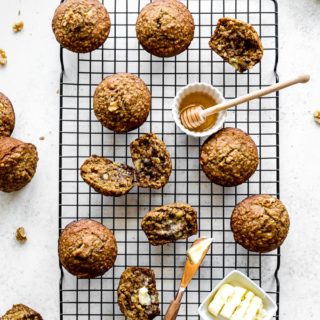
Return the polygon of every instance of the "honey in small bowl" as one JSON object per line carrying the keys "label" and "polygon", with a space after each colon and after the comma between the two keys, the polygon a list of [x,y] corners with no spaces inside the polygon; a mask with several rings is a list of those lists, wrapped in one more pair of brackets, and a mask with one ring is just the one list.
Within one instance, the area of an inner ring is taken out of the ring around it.
{"label": "honey in small bowl", "polygon": [[[203,109],[205,109],[218,104],[212,96],[204,92],[192,92],[187,95],[181,100],[180,104],[180,108],[179,110],[180,114],[185,110],[192,107],[198,106],[202,106]],[[217,113],[207,117],[205,123],[204,123],[200,126],[194,129],[190,129],[192,130],[190,131],[199,132],[205,131],[211,128],[216,122],[219,115],[219,113]]]}

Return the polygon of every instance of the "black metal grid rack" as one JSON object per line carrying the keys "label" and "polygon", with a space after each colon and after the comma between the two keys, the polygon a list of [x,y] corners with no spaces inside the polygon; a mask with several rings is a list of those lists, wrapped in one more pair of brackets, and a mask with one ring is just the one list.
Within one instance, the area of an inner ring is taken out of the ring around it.
{"label": "black metal grid rack", "polygon": [[[229,112],[226,126],[235,126],[248,132],[257,143],[260,156],[260,165],[254,176],[246,183],[236,188],[223,188],[209,182],[201,171],[199,164],[199,147],[203,141],[188,137],[177,129],[171,117],[171,104],[178,90],[188,83],[201,81],[211,83],[222,91],[226,98],[230,99],[273,83],[278,80],[276,72],[278,53],[277,3],[273,0],[184,0],[195,18],[196,34],[189,50],[174,58],[164,59],[151,56],[140,47],[135,35],[135,24],[138,13],[150,0],[104,0],[112,21],[111,33],[105,45],[91,54],[77,55],[61,50],[62,66],[60,102],[60,231],[71,221],[83,218],[91,218],[100,221],[113,230],[118,242],[119,253],[115,266],[101,278],[90,280],[78,280],[61,269],[60,300],[60,319],[123,319],[117,304],[116,290],[120,276],[126,266],[148,266],[155,270],[163,315],[178,288],[185,259],[185,253],[194,238],[161,247],[151,247],[140,227],[141,218],[153,207],[177,201],[187,202],[198,210],[199,220],[199,235],[214,237],[213,249],[206,258],[200,270],[187,290],[178,319],[198,319],[197,308],[216,283],[231,271],[237,269],[248,275],[268,292],[279,304],[279,283],[277,274],[280,264],[280,251],[261,255],[248,252],[234,243],[229,223],[232,208],[244,198],[253,194],[266,193],[279,196],[279,99],[277,94],[272,95],[239,107]],[[79,169],[85,158],[93,154],[102,155],[117,161],[131,163],[128,145],[142,133],[155,132],[166,142],[172,157],[174,169],[169,182],[163,189],[158,191],[134,188],[128,195],[120,198],[104,197],[96,193],[83,182],[79,174]],[[92,109],[92,97],[96,87],[104,77],[117,72],[130,72],[142,77],[152,92],[152,111],[147,122],[139,129],[127,134],[115,134],[103,128],[94,115]],[[209,49],[208,42],[217,21],[221,16],[230,16],[245,20],[253,24],[260,34],[265,48],[265,54],[262,62],[249,72],[242,74],[237,73]]]}

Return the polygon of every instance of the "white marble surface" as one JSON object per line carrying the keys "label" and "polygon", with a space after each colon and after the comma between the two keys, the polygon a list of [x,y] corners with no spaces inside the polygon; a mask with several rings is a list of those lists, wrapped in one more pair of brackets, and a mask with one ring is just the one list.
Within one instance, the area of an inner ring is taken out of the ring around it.
{"label": "white marble surface", "polygon": [[[50,29],[52,13],[58,1],[28,0],[1,0],[0,21],[0,47],[6,49],[9,59],[7,67],[0,70],[0,89],[10,97],[15,107],[17,118],[17,126],[13,136],[37,144],[40,156],[39,169],[32,183],[22,191],[14,194],[0,194],[0,237],[1,241],[0,260],[0,315],[14,303],[21,302],[31,305],[42,313],[45,319],[58,319],[59,311],[59,298],[58,294],[59,274],[57,256],[58,216],[58,137],[59,102],[57,93],[59,80],[59,50]],[[320,239],[319,195],[320,191],[320,127],[313,122],[312,113],[315,108],[320,108],[320,65],[319,61],[320,47],[320,0],[293,1],[289,0],[280,0],[280,61],[279,72],[282,79],[303,71],[309,72],[312,76],[311,84],[281,93],[281,196],[290,211],[292,224],[290,234],[282,249],[281,286],[281,319],[320,319],[319,291]],[[16,243],[14,236],[15,229],[21,225],[26,228],[29,238],[28,242],[22,246]],[[12,23],[21,19],[26,22],[25,30],[19,34],[13,34],[11,30]],[[39,140],[39,136],[45,136],[44,142]],[[17,16],[21,9],[21,17]]]}

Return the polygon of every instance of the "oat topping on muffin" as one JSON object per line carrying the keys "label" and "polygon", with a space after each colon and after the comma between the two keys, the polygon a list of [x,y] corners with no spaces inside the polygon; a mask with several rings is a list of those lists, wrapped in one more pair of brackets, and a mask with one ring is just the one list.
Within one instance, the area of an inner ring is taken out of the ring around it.
{"label": "oat topping on muffin", "polygon": [[53,31],[57,40],[62,46],[71,51],[81,53],[85,53],[90,52],[100,47],[105,41],[109,35],[111,23],[107,9],[97,0],[66,0],[57,7],[52,22]]}
{"label": "oat topping on muffin", "polygon": [[107,128],[118,133],[122,133],[131,131],[141,126],[146,120],[149,114],[151,106],[151,95],[149,90],[145,84],[140,78],[133,74],[123,73],[115,74],[104,79],[97,88],[94,95],[94,111],[98,120]]}
{"label": "oat topping on muffin", "polygon": [[234,67],[237,71],[242,72],[252,68],[256,64],[261,61],[264,51],[261,40],[257,32],[253,27],[253,26],[243,21],[237,19],[226,17],[219,19],[217,26],[210,40],[209,44],[212,50],[213,50],[226,61]]}
{"label": "oat topping on muffin", "polygon": [[6,314],[1,317],[0,318],[2,320],[43,320],[42,316],[37,312],[25,305],[21,304],[15,304],[11,309],[6,312]]}
{"label": "oat topping on muffin", "polygon": [[192,40],[193,40],[195,27],[193,18],[187,7],[179,1],[175,0],[156,0],[143,8],[138,17],[136,25],[137,38],[145,50],[154,55],[161,57],[171,57],[180,54],[188,48]]}
{"label": "oat topping on muffin", "polygon": [[13,107],[11,102],[4,94],[0,93],[0,136],[5,136],[9,137],[12,133],[14,129],[15,125],[15,115]]}

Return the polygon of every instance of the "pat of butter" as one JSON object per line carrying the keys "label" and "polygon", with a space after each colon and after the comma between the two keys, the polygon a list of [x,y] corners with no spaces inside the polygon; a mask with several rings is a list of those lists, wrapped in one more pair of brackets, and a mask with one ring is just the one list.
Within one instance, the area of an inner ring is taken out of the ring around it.
{"label": "pat of butter", "polygon": [[148,293],[148,289],[145,287],[143,287],[139,289],[139,303],[143,306],[147,306],[151,305],[151,298],[149,294]]}
{"label": "pat of butter", "polygon": [[242,320],[244,317],[249,307],[251,302],[254,297],[254,294],[250,291],[246,293],[245,298],[237,308],[233,315],[232,314],[231,320]]}
{"label": "pat of butter", "polygon": [[223,308],[220,314],[220,315],[226,319],[231,319],[231,317],[233,314],[236,308],[240,305],[242,300],[247,290],[238,286],[234,288],[234,292],[232,296],[229,298],[228,298],[227,302]]}
{"label": "pat of butter", "polygon": [[205,238],[199,242],[191,247],[187,252],[187,256],[192,264],[198,264],[201,260],[203,256],[205,251],[209,248],[213,241],[213,239],[211,238]]}
{"label": "pat of butter", "polygon": [[229,298],[231,297],[234,292],[234,287],[228,284],[226,284],[222,286],[221,287],[218,291],[214,297],[214,298],[208,307],[208,311],[212,314],[217,317],[219,314],[221,310],[226,303]]}
{"label": "pat of butter", "polygon": [[243,316],[243,320],[256,320],[257,316],[257,314],[262,312],[263,307],[263,303],[260,297],[255,296],[252,300],[246,313],[244,317]]}

